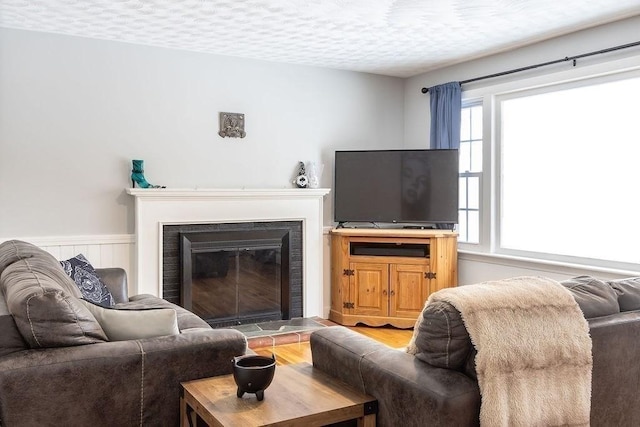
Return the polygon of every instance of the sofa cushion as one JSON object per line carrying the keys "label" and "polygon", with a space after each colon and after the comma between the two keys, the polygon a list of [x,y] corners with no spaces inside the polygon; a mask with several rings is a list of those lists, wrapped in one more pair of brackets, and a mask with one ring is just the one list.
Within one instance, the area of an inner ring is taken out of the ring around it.
{"label": "sofa cushion", "polygon": [[18,329],[12,316],[9,312],[6,303],[3,292],[0,291],[0,357],[19,351],[27,349],[28,347]]}
{"label": "sofa cushion", "polygon": [[200,317],[193,313],[162,298],[149,294],[139,294],[131,297],[129,303],[117,304],[115,308],[130,309],[159,308],[169,308],[175,310],[177,314],[178,326],[180,331],[184,332],[189,329],[211,329],[210,325]]}
{"label": "sofa cushion", "polygon": [[623,312],[627,311],[640,310],[640,277],[632,277],[630,278],[620,279],[607,282],[616,293],[620,310]]}
{"label": "sofa cushion", "polygon": [[617,294],[606,282],[590,276],[580,276],[559,282],[570,290],[583,313],[586,319],[610,315],[620,312]]}
{"label": "sofa cushion", "polygon": [[433,366],[461,371],[466,371],[469,360],[473,358],[475,349],[458,310],[447,302],[439,301],[426,305],[421,315],[422,319],[417,324],[417,328],[414,332],[413,344],[416,348],[411,351],[419,359]]}
{"label": "sofa cushion", "polygon": [[180,333],[178,328],[177,315],[175,310],[168,308],[126,309],[119,309],[101,306],[85,300],[80,300],[90,311],[100,324],[110,341],[120,341],[136,339],[151,338],[159,336],[176,335]]}
{"label": "sofa cushion", "polygon": [[0,289],[4,294],[8,311],[12,315],[18,330],[30,348],[57,347],[87,344],[106,341],[106,336],[95,318],[79,300],[80,291],[65,273],[57,260],[45,251],[25,242],[9,241],[0,245],[0,258],[3,270],[0,276]]}
{"label": "sofa cushion", "polygon": [[114,297],[109,290],[88,260],[81,254],[79,254],[74,257],[60,262],[65,272],[75,283],[78,287],[84,299],[106,307],[111,307],[115,305]]}
{"label": "sofa cushion", "polygon": [[[29,259],[32,266],[58,283],[60,287],[71,295],[80,298],[81,294],[78,288],[75,284],[59,265],[59,262],[52,255],[40,248],[30,243],[17,240],[9,240],[0,244],[0,275],[5,268],[17,261]],[[30,259],[35,258],[35,260]]]}

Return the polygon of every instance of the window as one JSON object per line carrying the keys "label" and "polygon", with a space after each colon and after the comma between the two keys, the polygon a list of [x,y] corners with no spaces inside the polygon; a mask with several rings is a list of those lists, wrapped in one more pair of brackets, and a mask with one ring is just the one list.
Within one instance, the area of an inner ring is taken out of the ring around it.
{"label": "window", "polygon": [[462,107],[461,116],[460,167],[459,190],[459,218],[458,223],[459,241],[466,243],[479,243],[480,217],[480,187],[482,171],[482,140],[483,136],[482,121],[482,105],[476,104]]}
{"label": "window", "polygon": [[640,133],[638,129],[637,95],[640,91],[640,76],[609,77],[506,95],[497,99],[500,180],[498,187],[500,205],[497,213],[500,253],[598,265],[624,267],[640,263],[640,251],[636,248],[640,238],[638,170],[640,162]]}

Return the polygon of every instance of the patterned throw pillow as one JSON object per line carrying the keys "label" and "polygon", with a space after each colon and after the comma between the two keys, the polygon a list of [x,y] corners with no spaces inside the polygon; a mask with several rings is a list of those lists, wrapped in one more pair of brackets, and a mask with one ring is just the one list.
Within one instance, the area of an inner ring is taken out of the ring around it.
{"label": "patterned throw pillow", "polygon": [[85,299],[99,305],[107,307],[111,307],[115,305],[115,301],[110,291],[102,281],[89,261],[81,254],[76,256],[65,261],[59,261],[65,271],[77,285]]}

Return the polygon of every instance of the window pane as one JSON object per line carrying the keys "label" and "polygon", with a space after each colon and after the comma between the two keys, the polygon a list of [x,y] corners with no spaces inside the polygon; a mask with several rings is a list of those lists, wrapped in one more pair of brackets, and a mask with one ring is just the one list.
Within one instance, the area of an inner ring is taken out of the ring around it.
{"label": "window pane", "polygon": [[459,211],[458,232],[459,236],[458,240],[463,242],[467,242],[467,211]]}
{"label": "window pane", "polygon": [[482,106],[478,105],[473,107],[470,109],[471,113],[471,138],[468,139],[476,139],[474,140],[482,139]]}
{"label": "window pane", "polygon": [[463,177],[462,176],[459,180],[459,209],[465,209],[467,206],[466,200],[467,198],[467,187],[466,189],[467,178]]}
{"label": "window pane", "polygon": [[480,193],[479,183],[480,181],[478,177],[469,177],[467,181],[468,185],[468,204],[470,209],[479,209]]}
{"label": "window pane", "polygon": [[479,211],[468,211],[468,224],[467,226],[468,230],[468,234],[467,243],[479,243]]}
{"label": "window pane", "polygon": [[470,159],[471,151],[471,146],[470,142],[461,142],[459,149],[459,162],[460,166],[459,168],[460,172],[470,171],[471,157]]}
{"label": "window pane", "polygon": [[[501,101],[501,175],[501,246],[504,248],[632,263],[640,263],[640,253],[637,249],[637,243],[640,239],[640,224],[635,207],[640,205],[637,171],[640,157],[640,134],[637,128],[637,100],[629,94],[640,93],[640,77],[613,82],[556,91]],[[593,234],[597,228],[613,224],[622,228],[617,232],[603,231]]]}
{"label": "window pane", "polygon": [[482,172],[482,140],[477,140],[470,143],[471,147],[471,161],[470,172]]}
{"label": "window pane", "polygon": [[471,129],[470,127],[471,123],[470,112],[471,108],[462,108],[461,113],[461,132],[460,136],[461,140],[471,140]]}

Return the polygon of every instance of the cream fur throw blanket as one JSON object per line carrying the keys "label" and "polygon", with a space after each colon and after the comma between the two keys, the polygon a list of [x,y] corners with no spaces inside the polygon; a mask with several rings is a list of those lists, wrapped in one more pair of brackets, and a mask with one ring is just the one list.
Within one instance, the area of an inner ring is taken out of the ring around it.
{"label": "cream fur throw blanket", "polygon": [[482,426],[589,426],[590,411],[592,363],[591,343],[588,324],[570,292],[558,282],[542,277],[515,277],[515,278],[445,289],[431,295],[427,302],[446,301],[458,309],[477,353],[475,361],[481,397],[480,422]]}

